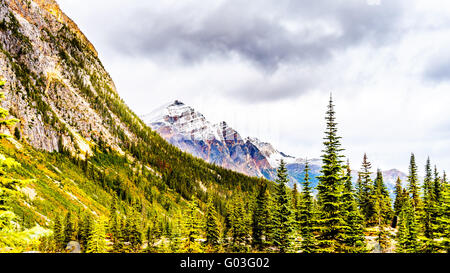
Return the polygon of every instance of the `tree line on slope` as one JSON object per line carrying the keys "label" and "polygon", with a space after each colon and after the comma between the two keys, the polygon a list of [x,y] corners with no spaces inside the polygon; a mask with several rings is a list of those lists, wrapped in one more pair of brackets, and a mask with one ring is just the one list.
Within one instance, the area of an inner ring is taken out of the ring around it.
{"label": "tree line on slope", "polygon": [[[426,174],[423,183],[419,185],[415,155],[411,155],[407,187],[403,188],[399,177],[396,183],[395,199],[391,200],[380,169],[372,182],[371,175],[371,164],[365,154],[355,189],[353,186],[349,162],[342,161],[340,138],[337,134],[334,107],[331,99],[326,116],[327,126],[322,157],[323,165],[315,196],[309,179],[309,166],[307,161],[305,168],[305,176],[300,192],[295,184],[293,191],[286,186],[288,180],[286,167],[284,161],[279,164],[276,189],[269,189],[268,184],[263,182],[258,183],[256,191],[251,195],[246,195],[238,186],[226,204],[224,217],[217,213],[213,200],[209,197],[205,210],[200,208],[198,198],[192,197],[187,210],[175,219],[176,225],[169,230],[157,223],[150,223],[146,226],[138,223],[139,217],[134,214],[129,216],[121,214],[114,202],[111,208],[109,221],[100,220],[94,225],[100,225],[105,228],[92,228],[87,232],[85,226],[80,221],[78,233],[68,232],[74,234],[70,239],[78,239],[87,252],[92,251],[90,245],[98,245],[97,241],[101,238],[103,247],[94,251],[107,252],[262,252],[341,253],[388,252],[394,250],[398,252],[413,253],[421,252],[426,253],[449,252],[449,201],[450,187],[444,172],[441,177],[435,167],[433,173],[429,158],[425,167]],[[55,226],[55,233],[53,241],[69,240],[67,236],[59,235],[64,229]]]}

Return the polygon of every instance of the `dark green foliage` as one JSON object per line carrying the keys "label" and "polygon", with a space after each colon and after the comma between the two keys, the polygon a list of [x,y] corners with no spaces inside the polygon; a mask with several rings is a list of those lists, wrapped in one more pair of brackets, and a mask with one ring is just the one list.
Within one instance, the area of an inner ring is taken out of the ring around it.
{"label": "dark green foliage", "polygon": [[397,217],[400,213],[404,202],[407,197],[408,199],[407,195],[402,187],[402,183],[400,177],[398,177],[396,181],[394,195],[395,193],[395,199],[393,207],[394,207],[394,212]]}
{"label": "dark green foliage", "polygon": [[344,187],[342,199],[343,201],[342,207],[343,215],[345,222],[345,227],[343,233],[343,238],[342,242],[341,251],[345,253],[360,253],[366,251],[366,246],[364,234],[364,221],[363,217],[360,212],[356,202],[355,194],[353,189],[352,182],[351,172],[349,163],[347,163],[346,169],[346,173],[344,177]]}
{"label": "dark green foliage", "polygon": [[342,234],[345,224],[342,213],[342,192],[343,188],[342,177],[342,162],[340,152],[342,151],[340,142],[340,138],[337,134],[337,124],[335,121],[335,113],[332,99],[330,98],[326,119],[327,123],[325,134],[324,143],[325,148],[322,157],[323,164],[321,172],[321,176],[318,177],[319,181],[318,188],[318,199],[320,210],[318,222],[318,229],[319,233],[318,240],[320,252],[335,252],[339,251],[342,238]]}
{"label": "dark green foliage", "polygon": [[271,218],[272,220],[270,209],[270,197],[267,188],[267,184],[260,184],[258,193],[256,199],[252,217],[252,245],[256,250],[262,251],[269,243],[268,241],[271,237],[270,230],[271,232]]}
{"label": "dark green foliage", "polygon": [[450,183],[446,182],[445,172],[443,178],[443,188],[441,201],[440,205],[438,209],[439,213],[437,219],[437,224],[440,228],[438,230],[438,236],[442,238],[442,239],[439,243],[440,250],[450,253]]}
{"label": "dark green foliage", "polygon": [[59,216],[57,216],[54,221],[53,230],[53,240],[55,244],[55,247],[56,251],[61,251],[64,249],[65,245],[64,230],[61,220]]}
{"label": "dark green foliage", "polygon": [[415,162],[415,158],[414,154],[411,154],[410,163],[409,168],[408,183],[409,188],[408,189],[410,196],[412,199],[412,205],[414,209],[418,209],[420,205],[420,201],[419,190],[418,181],[417,166]]}
{"label": "dark green foliage", "polygon": [[185,219],[185,225],[184,229],[185,233],[184,235],[186,239],[185,239],[183,247],[183,252],[192,253],[201,252],[202,248],[198,240],[200,237],[200,233],[202,229],[202,222],[201,217],[199,211],[198,202],[196,198],[192,198],[191,202],[189,203],[189,207],[186,214],[184,215]]}
{"label": "dark green foliage", "polygon": [[287,177],[287,172],[286,165],[282,159],[280,165],[277,171],[277,178],[276,182],[278,183],[277,188],[274,204],[275,208],[273,220],[274,227],[273,231],[274,245],[278,248],[280,253],[284,253],[290,251],[292,246],[292,235],[294,224],[290,198],[286,184],[289,181]]}
{"label": "dark green foliage", "polygon": [[209,248],[213,250],[217,250],[219,246],[220,240],[220,233],[217,213],[215,208],[213,202],[212,198],[210,198],[207,204],[206,215],[205,220],[206,220],[205,224],[206,230],[206,243]]}
{"label": "dark green foliage", "polygon": [[302,191],[301,195],[302,197],[302,201],[299,208],[299,222],[301,238],[302,238],[300,250],[304,253],[312,253],[316,251],[316,242],[314,233],[316,225],[316,221],[314,212],[312,191],[311,187],[311,183],[309,179],[309,165],[308,160],[305,164],[305,168],[304,170],[305,174],[304,178]]}
{"label": "dark green foliage", "polygon": [[374,219],[373,218],[375,213],[373,193],[374,193],[373,184],[371,177],[372,172],[371,171],[371,164],[368,160],[367,154],[364,154],[361,171],[359,173],[359,178],[357,187],[358,193],[358,203],[366,223],[370,225],[374,223]]}
{"label": "dark green foliage", "polygon": [[79,232],[78,239],[82,249],[82,251],[86,251],[88,242],[90,237],[92,236],[93,226],[93,221],[94,223],[92,216],[90,212],[85,212],[81,218],[81,221],[79,225]]}
{"label": "dark green foliage", "polygon": [[408,198],[405,202],[399,217],[398,229],[397,240],[397,252],[408,253],[415,253],[419,252],[420,246],[418,238],[419,234],[419,229],[415,210],[412,204],[413,201]]}
{"label": "dark green foliage", "polygon": [[67,213],[64,221],[64,244],[67,245],[67,243],[74,240],[75,238],[76,231],[75,222],[73,217],[71,211],[67,211],[69,212]]}

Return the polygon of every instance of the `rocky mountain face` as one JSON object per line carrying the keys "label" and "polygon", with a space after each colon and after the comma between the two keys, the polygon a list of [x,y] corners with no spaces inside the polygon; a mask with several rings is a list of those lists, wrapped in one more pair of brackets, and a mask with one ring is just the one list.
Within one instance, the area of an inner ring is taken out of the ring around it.
{"label": "rocky mountain face", "polygon": [[[305,164],[305,160],[288,155],[275,149],[272,144],[261,141],[257,138],[253,137],[248,137],[244,138],[234,129],[229,126],[225,121],[215,124],[208,121],[204,116],[193,108],[177,100],[175,102],[167,104],[142,117],[144,121],[170,143],[191,154],[207,161],[251,176],[264,177],[271,180],[276,180],[276,170],[282,160],[286,161],[291,180],[291,184],[303,180],[303,171]],[[311,162],[313,171],[320,171],[321,160],[312,160]]]}
{"label": "rocky mountain face", "polygon": [[195,156],[203,159],[211,163],[249,175],[253,176],[264,177],[273,175],[271,165],[265,156],[258,148],[255,144],[247,139],[243,139],[240,134],[225,122],[221,122],[217,124],[210,123],[201,113],[197,112],[192,108],[179,101],[175,101],[142,117],[142,119],[170,143]]}
{"label": "rocky mountain face", "polygon": [[[79,216],[87,209],[97,216],[106,216],[113,200],[118,199],[124,210],[130,212],[142,209],[142,222],[150,222],[168,226],[170,221],[186,210],[187,201],[196,195],[200,204],[205,204],[211,196],[224,216],[226,203],[238,185],[244,194],[252,192],[264,180],[228,170],[208,163],[192,156],[171,145],[149,127],[129,109],[119,96],[112,80],[99,59],[94,47],[71,20],[62,12],[55,0],[0,0],[0,80],[7,82],[0,90],[6,96],[1,102],[1,108],[9,110],[10,117],[20,120],[14,125],[1,127],[0,132],[10,136],[0,140],[0,161],[12,158],[19,163],[3,173],[9,179],[26,179],[30,183],[22,189],[24,196],[10,199],[12,209],[21,219],[23,225],[30,227],[36,223],[47,226],[57,217],[68,211]],[[212,135],[202,147],[209,160],[258,175],[260,170],[269,167],[269,163],[260,155],[255,147],[242,139],[237,132],[224,123],[219,124],[211,131],[201,127],[202,116],[183,113],[179,114],[173,113],[171,122],[192,124],[190,131]],[[179,133],[166,126],[166,135]],[[227,150],[228,157],[221,157],[222,150]]]}
{"label": "rocky mountain face", "polygon": [[[142,117],[144,121],[170,143],[191,154],[212,163],[252,176],[264,177],[270,180],[276,180],[276,170],[281,160],[286,162],[291,186],[295,183],[301,184],[304,178],[305,159],[292,156],[277,150],[272,144],[262,141],[255,137],[247,137],[243,139],[239,133],[228,125],[225,121],[215,124],[208,121],[203,114],[199,113],[195,109],[177,100],[172,103],[167,104]],[[398,170],[394,169],[383,172],[384,179],[391,193],[394,188],[397,176],[406,181],[406,175]],[[317,185],[322,163],[321,159],[309,159],[310,169],[310,175],[313,186]],[[352,171],[353,179],[355,183],[358,176],[358,171]],[[375,170],[372,178],[375,179]]]}
{"label": "rocky mountain face", "polygon": [[[17,125],[24,139],[35,148],[51,152],[65,149],[83,158],[91,154],[93,145],[101,141],[115,150],[122,153],[123,135],[130,139],[136,138],[125,119],[118,114],[121,110],[138,122],[138,118],[125,106],[118,96],[113,82],[98,58],[94,47],[71,20],[60,9],[55,0],[1,0],[0,8],[0,77],[7,81],[4,91],[7,97],[1,104],[21,121]],[[115,103],[106,103],[107,99]],[[11,132],[15,128],[8,128]]]}

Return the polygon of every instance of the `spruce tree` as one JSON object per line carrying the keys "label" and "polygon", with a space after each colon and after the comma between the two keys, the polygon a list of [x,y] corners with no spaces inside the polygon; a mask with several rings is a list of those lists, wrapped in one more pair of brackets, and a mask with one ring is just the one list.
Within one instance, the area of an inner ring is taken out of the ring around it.
{"label": "spruce tree", "polygon": [[437,219],[438,235],[441,239],[439,243],[439,248],[447,253],[450,253],[450,183],[446,182],[445,171],[443,177],[443,183],[442,187],[443,187],[441,202],[439,206],[439,215]]}
{"label": "spruce tree", "polygon": [[53,240],[55,244],[55,247],[56,251],[60,251],[64,249],[65,246],[64,241],[64,229],[60,218],[59,215],[55,218],[53,228]]}
{"label": "spruce tree", "polygon": [[416,213],[414,208],[412,204],[413,200],[406,199],[399,217],[398,231],[397,236],[397,252],[404,253],[417,253],[420,249],[420,245],[418,239],[419,229],[418,224],[416,218]]}
{"label": "spruce tree", "polygon": [[140,251],[142,244],[142,233],[141,226],[139,220],[138,214],[136,212],[132,212],[132,216],[127,218],[127,221],[129,221],[127,225],[128,227],[128,231],[129,235],[128,240],[130,244],[131,248],[133,252],[137,252]]}
{"label": "spruce tree", "polygon": [[206,215],[205,219],[206,221],[204,226],[206,227],[206,243],[209,249],[213,251],[217,250],[219,246],[220,234],[219,226],[216,209],[215,209],[213,201],[211,197],[210,197],[207,204]]}
{"label": "spruce tree", "polygon": [[107,251],[106,238],[106,234],[105,219],[101,218],[94,222],[92,233],[88,241],[87,246],[87,253],[106,253]]}
{"label": "spruce tree", "polygon": [[[292,202],[293,220],[294,229],[295,231],[298,229],[299,221],[299,209],[301,200],[299,197],[298,189],[297,187],[297,183],[294,183],[294,186],[292,192]],[[306,169],[306,164],[305,167]]]}
{"label": "spruce tree", "polygon": [[314,215],[313,200],[310,178],[309,177],[309,172],[310,170],[308,161],[306,161],[305,165],[304,174],[305,172],[302,190],[302,201],[299,208],[299,222],[301,238],[302,238],[300,249],[302,253],[314,253],[316,250],[316,245],[317,243],[315,239],[314,231],[316,223]]}
{"label": "spruce tree", "polygon": [[382,171],[378,168],[376,179],[374,180],[373,193],[373,198],[375,218],[376,224],[380,227],[384,226],[390,223],[391,219],[392,219],[393,213],[391,205],[391,199],[388,191],[386,186],[384,182]]}
{"label": "spruce tree", "polygon": [[281,159],[280,165],[277,171],[277,187],[275,201],[274,229],[274,243],[276,247],[278,247],[280,253],[285,253],[290,251],[292,243],[293,222],[293,218],[291,206],[291,203],[286,185],[288,181],[287,172],[285,162]]}
{"label": "spruce tree", "polygon": [[79,229],[79,241],[83,251],[87,251],[87,245],[90,237],[91,237],[93,229],[93,220],[90,212],[85,212],[82,218],[81,223]]}
{"label": "spruce tree", "polygon": [[361,253],[366,251],[366,247],[364,231],[364,220],[361,214],[357,205],[352,183],[351,171],[349,162],[347,162],[346,171],[344,178],[344,187],[342,199],[343,201],[343,214],[345,222],[345,228],[343,234],[343,242],[341,247],[341,251],[347,253]]}
{"label": "spruce tree", "polygon": [[401,210],[404,200],[405,197],[403,192],[402,183],[400,177],[398,177],[396,181],[394,195],[395,193],[394,208],[394,213],[397,217],[400,214]]}
{"label": "spruce tree", "polygon": [[65,218],[64,223],[64,244],[66,245],[71,241],[74,239],[75,231],[75,229],[73,217],[71,212],[69,211],[68,211]]}
{"label": "spruce tree", "polygon": [[363,159],[361,171],[359,173],[360,181],[358,185],[358,203],[365,220],[367,224],[373,224],[373,219],[375,212],[374,207],[374,203],[373,192],[374,194],[373,183],[371,177],[372,172],[371,171],[371,164],[368,160],[367,154],[364,154]]}
{"label": "spruce tree", "polygon": [[200,236],[201,225],[200,222],[201,221],[198,204],[196,199],[197,198],[193,197],[189,204],[189,207],[187,211],[187,215],[185,215],[185,229],[184,227],[185,232],[184,236],[186,237],[183,247],[183,252],[190,253],[194,253],[201,252],[202,248],[198,240]]}
{"label": "spruce tree", "polygon": [[270,211],[270,197],[267,188],[267,183],[261,183],[258,187],[258,193],[256,198],[255,207],[252,217],[252,245],[256,250],[261,251],[267,246],[268,242],[267,242],[270,237],[270,229],[271,231],[270,222],[271,218]]}
{"label": "spruce tree", "polygon": [[412,199],[412,205],[415,210],[419,209],[420,201],[419,191],[418,180],[417,167],[414,154],[411,154],[408,179],[408,184],[409,188],[408,189],[410,196]]}
{"label": "spruce tree", "polygon": [[318,177],[319,181],[318,188],[318,200],[320,208],[320,213],[318,221],[319,234],[318,241],[321,252],[334,252],[338,251],[342,240],[342,234],[345,224],[342,214],[342,190],[343,186],[342,179],[342,162],[340,152],[342,151],[340,142],[340,138],[337,134],[337,124],[335,121],[335,112],[331,96],[326,117],[326,128],[324,141],[323,143],[325,147],[322,157],[323,165],[321,171],[321,176]]}
{"label": "spruce tree", "polygon": [[435,245],[434,241],[435,237],[435,228],[434,226],[436,221],[433,219],[436,215],[435,208],[434,187],[433,189],[434,184],[432,174],[430,159],[428,157],[425,169],[425,176],[423,186],[423,211],[421,214],[421,223],[423,227],[423,233],[425,238],[424,242],[425,252],[435,252]]}

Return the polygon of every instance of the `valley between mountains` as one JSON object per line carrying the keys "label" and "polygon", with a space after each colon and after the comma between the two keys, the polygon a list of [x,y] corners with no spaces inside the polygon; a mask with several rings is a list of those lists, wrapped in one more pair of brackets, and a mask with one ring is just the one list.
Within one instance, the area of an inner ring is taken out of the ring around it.
{"label": "valley between mountains", "polygon": [[341,146],[332,97],[324,99],[323,106],[326,119],[325,138],[316,140],[324,146],[320,159],[306,159],[307,155],[293,155],[261,140],[264,136],[243,136],[226,122],[214,124],[192,107],[176,100],[141,117],[135,114],[119,95],[113,80],[103,65],[94,46],[54,0],[0,0],[0,253],[40,252],[45,253],[163,253],[272,252],[315,253],[422,252],[433,253],[450,251],[450,187],[445,173],[427,161],[425,177],[419,177],[415,157],[412,153],[408,175],[395,169],[382,171],[373,169],[369,156],[349,165]]}

